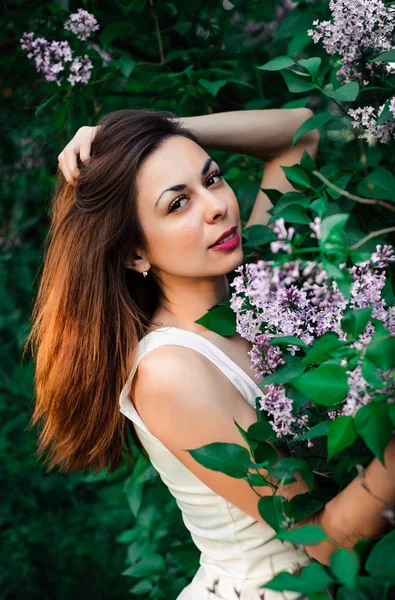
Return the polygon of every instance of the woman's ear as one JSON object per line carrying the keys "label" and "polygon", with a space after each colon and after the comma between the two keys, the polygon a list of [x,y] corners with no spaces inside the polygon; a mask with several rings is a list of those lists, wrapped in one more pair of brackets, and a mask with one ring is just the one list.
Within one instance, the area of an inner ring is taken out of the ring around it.
{"label": "woman's ear", "polygon": [[128,258],[125,262],[125,267],[136,271],[142,274],[144,271],[148,271],[150,267],[150,263],[143,253],[135,255],[134,259]]}

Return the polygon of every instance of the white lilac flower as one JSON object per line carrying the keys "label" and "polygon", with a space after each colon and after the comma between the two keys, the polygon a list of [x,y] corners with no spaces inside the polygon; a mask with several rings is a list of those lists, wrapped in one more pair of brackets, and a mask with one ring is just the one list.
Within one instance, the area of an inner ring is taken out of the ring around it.
{"label": "white lilac flower", "polygon": [[386,122],[380,125],[376,125],[376,121],[383,111],[385,104],[384,102],[377,110],[372,106],[366,106],[348,110],[349,116],[353,119],[352,124],[352,128],[359,129],[363,128],[365,131],[361,130],[358,137],[362,139],[365,139],[369,142],[372,137],[376,138],[378,142],[385,144],[391,139],[395,137],[395,119]]}
{"label": "white lilac flower", "polygon": [[317,216],[318,217],[315,217],[314,221],[309,223],[309,227],[311,228],[313,232],[310,237],[314,237],[320,240],[321,236],[321,218]]}
{"label": "white lilac flower", "polygon": [[74,58],[72,63],[70,66],[70,74],[67,80],[68,80],[73,87],[76,83],[82,83],[86,84],[89,80],[91,76],[91,72],[93,68],[93,65],[90,59],[87,55],[82,56],[84,57],[79,56]]}
{"label": "white lilac flower", "polygon": [[[395,19],[394,12],[387,7],[382,0],[331,0],[329,5],[332,15],[332,21],[322,21],[316,20],[312,23],[315,28],[307,31],[315,43],[321,41],[328,55],[340,55],[341,68],[337,73],[337,77],[347,82],[355,80],[366,86],[369,82],[366,74],[370,77],[383,74],[383,63],[368,62],[364,63],[364,57],[373,51],[376,56],[393,48]],[[393,71],[392,67],[387,64],[386,71]]]}
{"label": "white lilac flower", "polygon": [[265,394],[259,401],[261,409],[265,411],[269,417],[273,418],[269,421],[277,437],[282,437],[287,434],[295,437],[305,432],[308,428],[308,416],[303,414],[300,418],[292,414],[293,408],[293,401],[285,395],[285,391],[283,386],[269,385]]}
{"label": "white lilac flower", "polygon": [[100,28],[96,19],[92,14],[85,10],[81,8],[79,8],[76,13],[72,13],[69,19],[64,25],[64,29],[68,30],[77,36],[80,40],[85,41],[92,33]]}
{"label": "white lilac flower", "polygon": [[[237,275],[230,285],[234,288],[230,303],[232,309],[236,314],[236,331],[253,344],[250,353],[252,366],[258,379],[274,372],[284,362],[282,347],[270,344],[270,339],[276,336],[295,336],[308,344],[328,332],[336,333],[342,341],[348,337],[341,327],[341,321],[347,308],[354,310],[372,306],[372,317],[381,321],[391,332],[395,333],[395,307],[389,307],[381,296],[386,280],[384,271],[395,258],[393,248],[388,245],[377,245],[369,260],[361,262],[347,269],[353,280],[348,301],[341,293],[335,281],[331,281],[322,266],[311,261],[304,262],[297,260],[276,264],[272,261],[260,261],[239,266],[236,270]],[[298,430],[298,417],[290,413],[291,399],[286,401],[277,394],[278,386],[270,386],[262,406],[273,416],[273,427],[279,436]],[[348,372],[350,392],[338,411],[330,411],[329,418],[334,418],[338,414],[354,414],[357,409],[370,401],[374,392],[363,378],[359,367]],[[374,332],[374,325],[370,320],[358,340],[349,346],[359,351],[369,343]],[[278,241],[292,238],[293,232],[289,235],[282,221],[275,224]],[[295,354],[301,350],[296,346],[288,346],[287,351]],[[389,378],[387,394],[392,394],[394,383]],[[318,231],[319,223],[315,223],[312,228]]]}
{"label": "white lilac flower", "polygon": [[63,71],[65,67],[65,63],[72,61],[72,51],[67,41],[54,41],[50,42],[44,38],[38,38],[34,39],[34,32],[27,33],[25,32],[20,40],[22,49],[27,50],[29,59],[34,59],[36,70],[41,73],[43,73],[46,80],[51,82],[55,82],[60,86],[59,73]]}

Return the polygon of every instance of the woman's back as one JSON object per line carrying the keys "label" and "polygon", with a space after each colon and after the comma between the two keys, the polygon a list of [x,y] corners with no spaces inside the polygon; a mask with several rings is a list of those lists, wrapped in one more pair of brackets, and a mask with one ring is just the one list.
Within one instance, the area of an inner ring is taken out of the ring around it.
{"label": "woman's back", "polygon": [[[258,600],[265,591],[265,600],[280,598],[299,598],[298,594],[282,594],[259,588],[281,570],[291,570],[297,566],[306,564],[310,561],[304,552],[274,538],[275,531],[262,521],[257,512],[258,497],[245,480],[238,480],[202,467],[185,451],[213,441],[226,441],[245,445],[232,417],[244,428],[248,427],[245,417],[252,422],[256,421],[255,398],[262,396],[262,391],[251,377],[214,344],[199,334],[174,327],[162,327],[146,335],[139,343],[137,360],[120,395],[120,411],[133,421],[136,431],[152,462],[180,508],[184,522],[201,553],[199,569],[190,585],[182,591],[179,599],[203,600],[214,597],[206,588],[213,588],[215,580],[220,579],[216,588],[217,596],[227,599]],[[148,416],[143,387],[148,385],[144,364],[139,393],[141,413],[148,417],[143,420],[129,398],[138,366],[144,357],[155,350],[168,345],[180,347],[176,349],[163,348],[150,355],[151,370],[165,358],[168,370],[172,366],[170,377],[179,377],[180,388],[200,390],[199,406],[191,396],[181,398],[182,406],[166,401],[164,379],[159,377],[157,394],[152,405],[156,411],[155,420]],[[229,417],[233,439],[221,439],[224,403]],[[215,377],[218,381],[211,397],[207,382]],[[182,450],[173,443],[174,435],[185,435],[181,442]],[[218,403],[218,421],[215,417],[216,403]],[[251,510],[246,503],[247,495],[250,499]],[[207,411],[207,423],[201,423]],[[208,369],[210,378],[201,369]],[[218,397],[218,388],[225,393]],[[177,432],[171,430],[172,424],[177,428]],[[260,492],[268,493],[267,487]]]}

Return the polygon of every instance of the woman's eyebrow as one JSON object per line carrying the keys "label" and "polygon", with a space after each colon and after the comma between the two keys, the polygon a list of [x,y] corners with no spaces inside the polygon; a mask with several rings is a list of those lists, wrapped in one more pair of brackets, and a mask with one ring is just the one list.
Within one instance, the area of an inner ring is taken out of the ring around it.
{"label": "woman's eyebrow", "polygon": [[[160,195],[155,204],[154,208],[156,209],[159,202],[162,196],[168,191],[180,191],[188,187],[188,185],[186,184],[177,184],[175,185],[170,187],[164,190]],[[202,178],[208,171],[212,162],[214,162],[212,158],[208,158],[203,165],[201,173]]]}

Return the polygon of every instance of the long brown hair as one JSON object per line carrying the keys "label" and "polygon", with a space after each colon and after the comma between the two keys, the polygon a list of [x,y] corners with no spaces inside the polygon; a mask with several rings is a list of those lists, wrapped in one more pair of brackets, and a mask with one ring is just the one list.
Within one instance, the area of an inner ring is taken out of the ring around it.
{"label": "long brown hair", "polygon": [[145,278],[125,266],[125,259],[136,254],[136,248],[146,248],[147,244],[137,217],[136,196],[136,177],[143,160],[171,136],[182,135],[200,144],[194,132],[182,126],[176,115],[169,111],[152,111],[144,109],[114,111],[101,119],[99,129],[92,145],[91,157],[86,166],[80,165],[80,173],[75,186],[68,184],[60,171],[54,196],[49,230],[44,246],[43,270],[32,314],[32,327],[25,345],[24,353],[30,343],[36,364],[34,381],[36,401],[29,428],[40,422],[38,457],[48,450],[48,472],[58,465],[61,472],[82,471],[92,467],[95,475],[106,466],[108,474],[114,472],[122,462],[124,449],[129,462],[133,454],[133,445],[128,435],[129,431],[139,450],[145,452],[131,422],[119,410],[119,394],[126,382],[139,341],[144,336],[162,293],[152,274]]}

